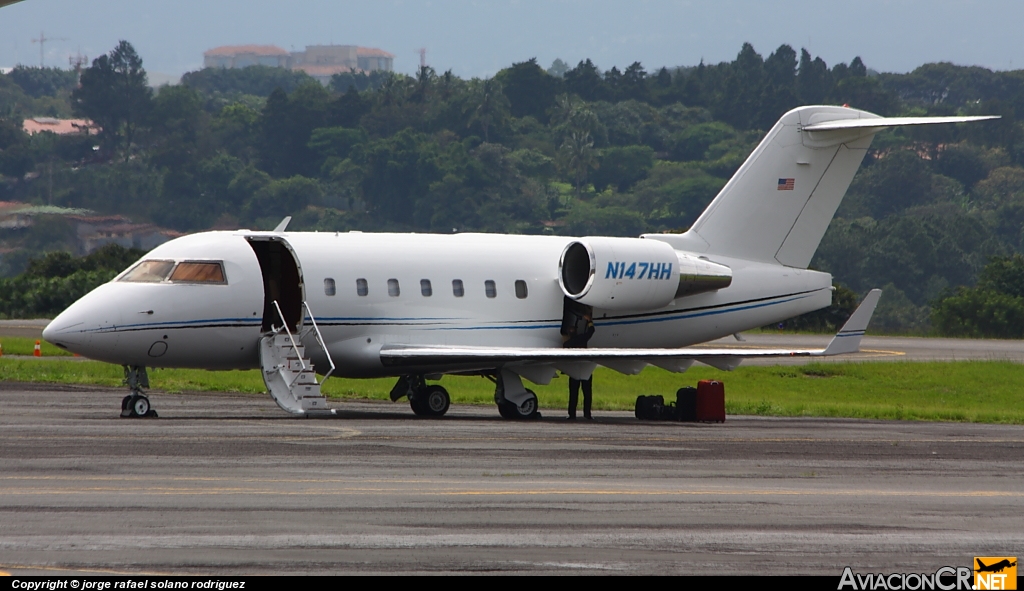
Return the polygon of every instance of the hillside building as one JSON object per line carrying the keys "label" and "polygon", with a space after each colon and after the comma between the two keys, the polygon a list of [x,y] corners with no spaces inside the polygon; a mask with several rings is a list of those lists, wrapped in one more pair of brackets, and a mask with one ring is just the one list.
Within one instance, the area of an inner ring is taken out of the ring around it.
{"label": "hillside building", "polygon": [[346,45],[311,45],[306,47],[304,51],[290,53],[279,47],[271,45],[219,46],[204,53],[204,67],[233,68],[242,68],[253,65],[260,65],[285,68],[303,71],[325,85],[329,84],[331,77],[336,74],[381,71],[389,72],[393,70],[394,55],[380,49]]}
{"label": "hillside building", "polygon": [[287,51],[279,47],[271,45],[243,45],[239,46],[222,46],[204,52],[204,68],[242,68],[257,65],[286,68],[290,66],[291,56]]}

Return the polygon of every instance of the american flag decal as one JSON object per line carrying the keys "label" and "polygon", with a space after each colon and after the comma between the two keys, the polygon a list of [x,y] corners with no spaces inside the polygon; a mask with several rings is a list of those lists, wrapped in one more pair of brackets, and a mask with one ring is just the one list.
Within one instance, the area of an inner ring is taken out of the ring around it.
{"label": "american flag decal", "polygon": [[778,183],[777,190],[782,191],[790,191],[794,190],[795,186],[795,178],[779,178]]}

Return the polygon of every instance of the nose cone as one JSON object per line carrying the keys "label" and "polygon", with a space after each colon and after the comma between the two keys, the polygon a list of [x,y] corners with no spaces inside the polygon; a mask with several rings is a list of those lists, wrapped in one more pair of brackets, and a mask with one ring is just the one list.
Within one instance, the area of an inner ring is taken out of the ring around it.
{"label": "nose cone", "polygon": [[117,298],[111,296],[111,283],[97,288],[73,304],[49,323],[42,333],[44,339],[54,345],[90,358],[105,360],[111,360],[111,355],[115,352],[117,336],[115,329],[121,322],[121,307]]}

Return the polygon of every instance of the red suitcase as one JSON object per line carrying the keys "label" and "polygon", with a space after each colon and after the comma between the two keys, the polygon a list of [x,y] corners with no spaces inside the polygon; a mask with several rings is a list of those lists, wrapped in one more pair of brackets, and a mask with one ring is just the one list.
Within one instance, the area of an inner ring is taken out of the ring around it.
{"label": "red suitcase", "polygon": [[701,422],[725,422],[725,402],[724,385],[722,382],[710,380],[700,380],[697,387],[696,414],[696,421]]}

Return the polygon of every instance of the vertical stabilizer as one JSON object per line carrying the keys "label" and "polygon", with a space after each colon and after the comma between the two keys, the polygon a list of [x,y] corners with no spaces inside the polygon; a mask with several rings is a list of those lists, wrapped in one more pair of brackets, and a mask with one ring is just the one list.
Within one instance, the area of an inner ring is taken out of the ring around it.
{"label": "vertical stabilizer", "polygon": [[706,245],[705,252],[802,268],[808,265],[866,152],[877,128],[810,133],[802,130],[804,126],[823,120],[878,117],[868,113],[847,108],[818,106],[798,108],[784,115],[694,224],[687,234],[694,234]]}
{"label": "vertical stabilizer", "polygon": [[806,268],[809,263],[864,157],[874,135],[884,127],[977,121],[994,118],[973,116],[884,118],[867,112],[844,107],[808,106],[789,111],[776,124],[688,231],[681,235],[650,235],[646,237],[668,242],[678,249]]}

